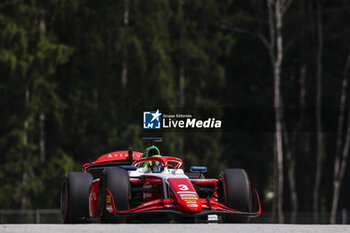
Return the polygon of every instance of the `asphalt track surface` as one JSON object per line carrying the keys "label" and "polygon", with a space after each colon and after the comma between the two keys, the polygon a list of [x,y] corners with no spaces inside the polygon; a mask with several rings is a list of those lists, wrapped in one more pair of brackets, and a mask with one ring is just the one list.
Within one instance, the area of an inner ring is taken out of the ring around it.
{"label": "asphalt track surface", "polygon": [[198,232],[203,233],[227,233],[225,232],[252,233],[256,232],[261,233],[339,233],[350,233],[350,225],[291,225],[269,224],[85,224],[81,225],[53,224],[10,224],[6,225],[0,225],[0,233],[78,233],[124,233],[157,233],[161,232],[172,233],[194,233]]}

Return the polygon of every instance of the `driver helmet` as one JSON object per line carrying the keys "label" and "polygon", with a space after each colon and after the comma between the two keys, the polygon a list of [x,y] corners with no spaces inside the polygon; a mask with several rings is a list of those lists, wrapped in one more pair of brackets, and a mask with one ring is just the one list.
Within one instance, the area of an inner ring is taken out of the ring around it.
{"label": "driver helmet", "polygon": [[[160,156],[160,151],[156,146],[152,145],[153,146],[148,147],[144,153],[143,154],[141,158],[154,157],[160,157],[161,155]],[[144,162],[140,164],[140,167],[145,167],[147,164],[147,162]]]}
{"label": "driver helmet", "polygon": [[148,169],[148,172],[151,173],[161,173],[164,169],[164,164],[162,162],[156,161],[149,161],[147,165]]}

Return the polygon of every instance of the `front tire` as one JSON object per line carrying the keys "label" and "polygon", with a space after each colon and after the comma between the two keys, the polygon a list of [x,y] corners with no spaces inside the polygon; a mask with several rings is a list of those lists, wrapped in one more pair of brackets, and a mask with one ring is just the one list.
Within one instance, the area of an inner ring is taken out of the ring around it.
{"label": "front tire", "polygon": [[[244,212],[251,212],[252,207],[251,194],[251,190],[250,181],[248,176],[244,169],[228,169],[221,172],[219,176],[219,191],[218,193],[219,197],[219,201],[230,208]],[[223,217],[223,221],[229,223],[244,223],[249,222],[249,217],[243,216],[228,215]]]}
{"label": "front tire", "polygon": [[76,172],[71,172],[66,174],[62,187],[61,192],[61,216],[64,223],[81,223],[85,222],[89,217],[89,188],[91,183],[93,179],[92,175],[90,173]]}
{"label": "front tire", "polygon": [[120,223],[126,221],[126,217],[122,216],[116,216],[110,213],[106,209],[106,191],[107,189],[111,192],[114,202],[116,210],[120,211],[129,209],[129,202],[130,182],[128,173],[126,170],[119,168],[106,168],[103,172],[99,185],[98,202],[98,214],[101,222],[106,223]]}

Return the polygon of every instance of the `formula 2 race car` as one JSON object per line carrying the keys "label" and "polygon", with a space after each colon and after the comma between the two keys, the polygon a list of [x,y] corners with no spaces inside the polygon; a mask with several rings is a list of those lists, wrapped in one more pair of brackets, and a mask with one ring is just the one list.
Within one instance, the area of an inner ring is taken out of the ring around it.
{"label": "formula 2 race car", "polygon": [[[192,222],[248,222],[250,218],[260,216],[261,208],[259,197],[256,190],[253,194],[247,173],[241,169],[229,169],[222,171],[217,179],[208,179],[204,177],[205,167],[191,166],[191,172],[186,173],[181,169],[182,161],[179,157],[161,156],[158,148],[153,145],[146,149],[145,153],[137,152],[133,150],[112,152],[101,156],[95,161],[83,165],[83,172],[69,172],[65,176],[61,192],[61,213],[64,223],[101,222]],[[252,211],[253,203],[257,209]]]}

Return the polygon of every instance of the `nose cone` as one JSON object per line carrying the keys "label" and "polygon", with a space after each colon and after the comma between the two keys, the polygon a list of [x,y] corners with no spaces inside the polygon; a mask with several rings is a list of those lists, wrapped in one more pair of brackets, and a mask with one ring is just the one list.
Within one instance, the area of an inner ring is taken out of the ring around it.
{"label": "nose cone", "polygon": [[189,179],[183,178],[170,178],[169,177],[168,182],[171,188],[174,198],[175,201],[179,211],[184,212],[201,212],[202,210],[201,202],[200,201],[198,195]]}

